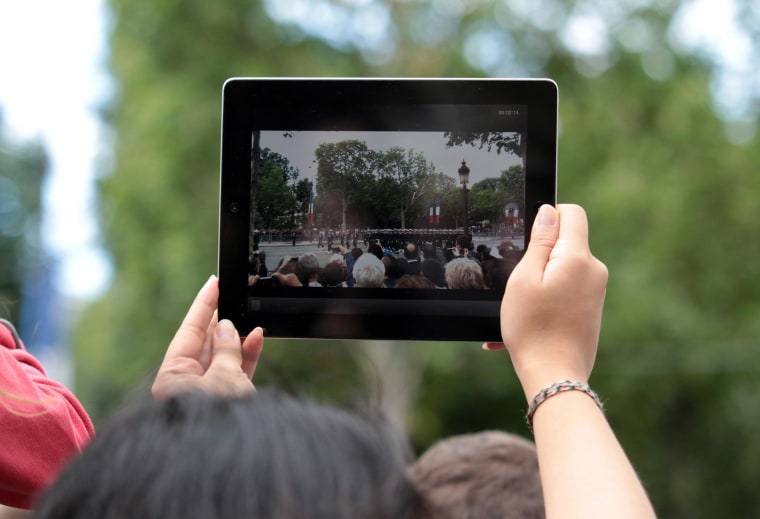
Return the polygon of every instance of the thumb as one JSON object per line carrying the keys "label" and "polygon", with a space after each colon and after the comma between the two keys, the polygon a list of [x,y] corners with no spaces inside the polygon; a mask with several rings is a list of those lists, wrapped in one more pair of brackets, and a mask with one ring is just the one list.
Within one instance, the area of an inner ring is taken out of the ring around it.
{"label": "thumb", "polygon": [[241,371],[241,367],[243,360],[243,356],[240,338],[236,329],[232,323],[228,320],[222,320],[217,323],[213,339],[213,343],[212,357],[209,370],[216,369],[232,372]]}
{"label": "thumb", "polygon": [[559,214],[556,208],[550,205],[546,204],[541,206],[534,222],[529,244],[521,263],[524,264],[523,268],[537,269],[543,272],[549,260],[552,251],[557,241],[559,234]]}
{"label": "thumb", "polygon": [[204,375],[205,390],[211,394],[227,396],[244,396],[253,393],[254,389],[249,376],[243,369],[242,365],[244,360],[241,342],[237,330],[229,320],[222,320],[217,324],[212,341],[213,352],[211,362],[208,369]]}

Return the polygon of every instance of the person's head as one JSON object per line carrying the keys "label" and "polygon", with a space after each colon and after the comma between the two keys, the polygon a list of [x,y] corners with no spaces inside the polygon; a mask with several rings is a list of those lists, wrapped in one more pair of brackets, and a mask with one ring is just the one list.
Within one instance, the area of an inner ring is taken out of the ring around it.
{"label": "person's head", "polygon": [[367,249],[367,252],[373,255],[379,259],[382,259],[384,252],[383,248],[378,244],[376,243],[370,243]]}
{"label": "person's head", "polygon": [[354,260],[359,258],[363,253],[363,252],[360,248],[356,247],[354,247],[350,252],[354,259]]}
{"label": "person's head", "polygon": [[484,244],[481,244],[476,247],[476,255],[481,261],[485,261],[491,257],[491,251],[492,249]]}
{"label": "person's head", "polygon": [[544,505],[535,446],[529,441],[517,436],[501,432],[485,432],[474,434],[457,436],[437,442],[410,467],[410,474],[415,485],[422,496],[431,517],[438,519],[488,519],[492,518],[511,519],[544,519]]}
{"label": "person's head", "polygon": [[276,271],[282,274],[295,274],[297,270],[298,266],[298,257],[283,257],[278,266],[275,270]]}
{"label": "person's head", "polygon": [[402,274],[398,259],[391,255],[385,255],[381,260],[385,267],[385,275],[388,279],[395,280],[399,278]]}
{"label": "person's head", "polygon": [[257,253],[250,253],[248,260],[248,274],[254,274],[258,273],[260,266],[260,261]]}
{"label": "person's head", "polygon": [[473,250],[473,246],[472,239],[467,235],[459,235],[456,240],[456,248],[460,250],[464,249]]}
{"label": "person's head", "polygon": [[307,284],[310,281],[315,281],[319,271],[319,261],[315,254],[308,252],[299,257],[296,272],[299,279],[303,284]]}
{"label": "person's head", "polygon": [[501,242],[497,248],[497,250],[500,256],[505,259],[515,259],[519,260],[521,253],[519,247],[514,244],[510,239],[506,239]]}
{"label": "person's head", "polygon": [[419,498],[406,473],[410,451],[402,436],[385,421],[377,417],[359,415],[265,390],[249,398],[227,398],[189,393],[160,403],[148,402],[115,417],[99,431],[92,443],[68,466],[38,504],[36,517],[44,519],[110,517],[137,517],[145,519],[228,518],[417,518]]}
{"label": "person's head", "polygon": [[449,289],[484,289],[484,283],[482,270],[479,264],[475,261],[465,258],[456,258],[446,264],[445,271],[445,278]]}
{"label": "person's head", "polygon": [[394,283],[393,288],[423,288],[427,289],[436,288],[432,281],[423,276],[405,274],[401,277]]}
{"label": "person's head", "polygon": [[404,257],[408,260],[419,260],[419,252],[417,248],[416,244],[410,242],[406,244],[404,251]]}
{"label": "person's head", "polygon": [[353,269],[353,275],[355,282],[355,287],[368,288],[382,287],[384,282],[385,274],[385,267],[381,260],[372,254],[364,254],[355,261]]}
{"label": "person's head", "polygon": [[347,275],[348,273],[346,264],[340,257],[339,259],[330,261],[320,270],[319,281],[323,286],[330,287],[338,286],[347,280]]}
{"label": "person's head", "polygon": [[516,261],[505,259],[498,260],[494,259],[483,263],[484,279],[485,288],[503,293],[505,289],[507,281],[512,271],[516,265]]}
{"label": "person's head", "polygon": [[421,262],[421,272],[423,276],[432,281],[435,286],[440,287],[445,287],[446,283],[444,273],[444,268],[437,259],[427,258]]}

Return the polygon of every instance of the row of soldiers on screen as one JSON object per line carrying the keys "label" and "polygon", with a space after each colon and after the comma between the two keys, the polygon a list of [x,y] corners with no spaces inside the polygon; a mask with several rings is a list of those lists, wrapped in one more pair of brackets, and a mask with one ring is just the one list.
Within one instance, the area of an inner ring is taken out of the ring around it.
{"label": "row of soldiers on screen", "polygon": [[413,288],[498,290],[503,291],[507,280],[518,259],[512,258],[498,258],[491,256],[482,261],[476,257],[464,255],[452,259],[444,264],[435,256],[425,258],[411,243],[401,255],[389,253],[371,243],[366,252],[359,248],[334,254],[322,268],[315,253],[307,253],[300,256],[283,258],[269,277],[249,273],[249,286],[266,283],[283,286],[304,287]]}
{"label": "row of soldiers on screen", "polygon": [[359,243],[363,238],[357,230],[343,232],[330,230],[324,231],[320,230],[317,239],[318,243],[316,247],[320,248],[325,247],[329,250],[335,247],[340,246],[348,248],[353,247],[357,247]]}
{"label": "row of soldiers on screen", "polygon": [[379,241],[387,248],[393,250],[400,250],[408,243],[414,243],[420,246],[424,243],[432,243],[439,248],[448,243],[453,245],[460,233],[453,229],[367,229],[362,231],[352,230],[342,232],[333,230],[319,231],[317,247],[330,249],[340,246],[348,248],[356,247],[362,244],[366,247],[371,243]]}
{"label": "row of soldiers on screen", "polygon": [[395,229],[391,230],[383,229],[370,229],[364,232],[364,240],[365,244],[375,243],[379,241],[386,249],[395,250],[400,250],[410,243],[414,244],[420,249],[424,243],[429,243],[440,248],[453,247],[461,233],[454,229]]}

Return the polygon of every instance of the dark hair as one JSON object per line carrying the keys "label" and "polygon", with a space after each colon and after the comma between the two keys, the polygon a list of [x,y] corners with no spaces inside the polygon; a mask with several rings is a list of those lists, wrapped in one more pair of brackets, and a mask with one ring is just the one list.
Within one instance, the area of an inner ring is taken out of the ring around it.
{"label": "dark hair", "polygon": [[326,266],[320,270],[319,277],[319,281],[323,286],[330,287],[337,286],[346,281],[348,272],[346,264],[342,261],[331,261],[326,264]]}
{"label": "dark hair", "polygon": [[405,274],[398,279],[393,286],[395,288],[423,288],[428,289],[435,288],[434,282],[423,276]]}
{"label": "dark hair", "polygon": [[387,255],[389,256],[384,256],[381,260],[385,266],[385,275],[389,278],[394,280],[398,278],[402,275],[401,268],[399,264],[399,260],[391,255]]}
{"label": "dark hair", "polygon": [[367,252],[375,255],[378,259],[382,259],[384,252],[382,247],[376,243],[372,243],[367,247]]}
{"label": "dark hair", "polygon": [[446,287],[446,283],[444,273],[444,268],[437,259],[431,258],[427,258],[422,261],[421,268],[422,275],[432,281],[435,286],[442,287]]}
{"label": "dark hair", "polygon": [[502,293],[505,291],[507,281],[512,271],[516,265],[515,261],[508,259],[496,259],[483,262],[484,282],[487,288]]}
{"label": "dark hair", "polygon": [[468,235],[461,235],[456,238],[456,243],[459,247],[464,248],[471,250],[472,250],[473,244],[471,237]]}
{"label": "dark hair", "polygon": [[351,413],[312,402],[295,399],[278,392],[262,391],[250,398],[226,398],[190,393],[159,403],[149,402],[115,416],[99,432],[91,444],[63,472],[38,505],[36,518],[144,518],[148,519],[223,518],[410,518],[419,516],[419,498],[404,469],[412,456],[402,436],[382,418]]}
{"label": "dark hair", "polygon": [[298,257],[288,257],[286,256],[281,259],[274,271],[284,274],[296,273],[298,264]]}
{"label": "dark hair", "polygon": [[499,432],[484,432],[457,436],[440,441],[423,454],[410,468],[410,473],[415,485],[425,501],[426,512],[436,519],[458,519],[464,517],[471,519],[543,519],[545,515],[538,463],[535,447],[531,442],[515,435]]}

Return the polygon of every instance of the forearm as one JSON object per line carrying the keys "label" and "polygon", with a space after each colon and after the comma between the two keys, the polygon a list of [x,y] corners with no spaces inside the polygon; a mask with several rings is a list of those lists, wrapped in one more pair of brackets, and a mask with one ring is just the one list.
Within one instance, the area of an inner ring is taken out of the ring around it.
{"label": "forearm", "polygon": [[553,396],[541,404],[533,418],[534,435],[538,453],[547,518],[577,519],[604,518],[649,518],[656,517],[651,504],[634,470],[601,411],[592,398],[580,391],[567,391]]}

